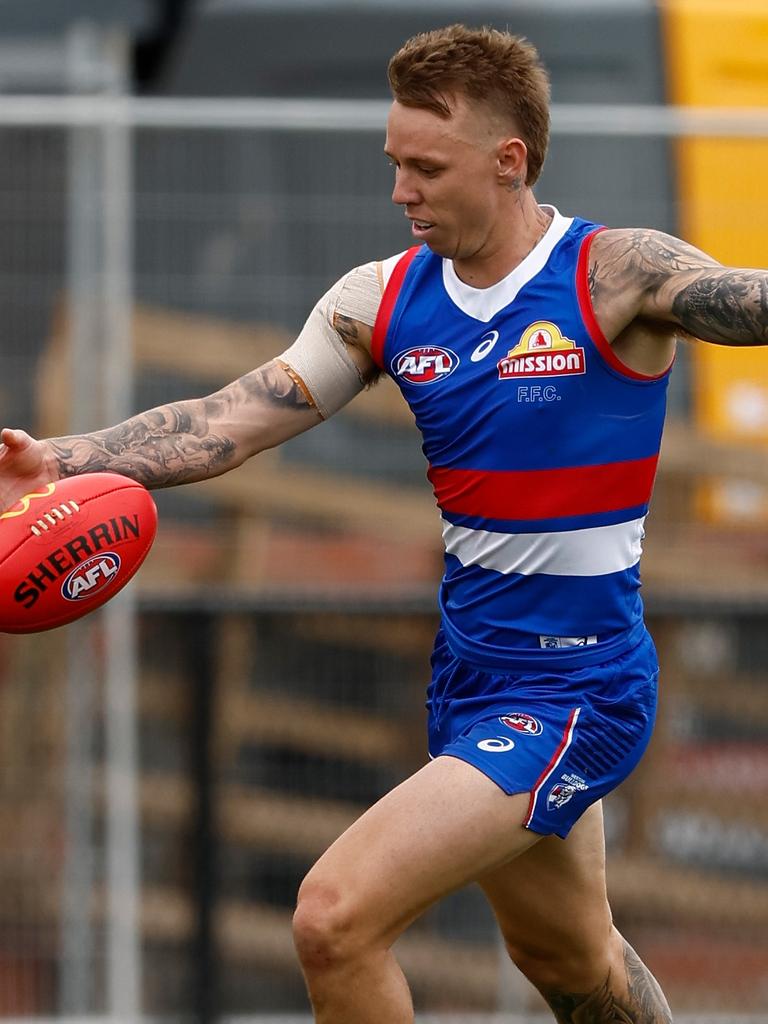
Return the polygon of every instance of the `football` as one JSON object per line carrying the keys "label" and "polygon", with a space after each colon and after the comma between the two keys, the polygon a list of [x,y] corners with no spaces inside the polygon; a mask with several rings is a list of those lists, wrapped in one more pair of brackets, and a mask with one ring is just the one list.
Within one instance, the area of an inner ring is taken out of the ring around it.
{"label": "football", "polygon": [[70,623],[100,606],[115,595],[135,574],[152,546],[157,526],[157,511],[150,493],[139,483],[115,473],[93,473],[61,479],[21,498],[15,505],[0,514],[0,632],[13,633],[40,632]]}

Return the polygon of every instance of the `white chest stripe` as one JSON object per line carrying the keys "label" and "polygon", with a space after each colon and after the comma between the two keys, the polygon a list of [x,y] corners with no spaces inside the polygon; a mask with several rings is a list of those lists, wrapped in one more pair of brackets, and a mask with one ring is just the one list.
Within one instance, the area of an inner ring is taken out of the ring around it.
{"label": "white chest stripe", "polygon": [[443,519],[443,536],[446,552],[457,557],[464,567],[476,565],[505,574],[573,576],[594,576],[610,574],[629,568],[638,562],[642,553],[643,527],[645,516],[631,521],[608,526],[561,532],[510,534],[473,529],[454,525]]}
{"label": "white chest stripe", "polygon": [[574,218],[565,218],[553,207],[546,207],[552,211],[552,220],[544,236],[519,265],[500,281],[490,287],[479,289],[466,284],[457,276],[451,260],[443,259],[443,282],[447,293],[455,305],[472,318],[488,324],[498,312],[513,302],[520,290],[544,268],[555,247],[571,227]]}

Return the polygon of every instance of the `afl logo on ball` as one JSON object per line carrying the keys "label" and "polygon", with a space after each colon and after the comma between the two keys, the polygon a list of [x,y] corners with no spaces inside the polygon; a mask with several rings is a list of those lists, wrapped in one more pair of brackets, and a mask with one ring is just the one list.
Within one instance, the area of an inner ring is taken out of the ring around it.
{"label": "afl logo on ball", "polygon": [[500,717],[500,721],[506,726],[512,730],[530,735],[538,735],[542,733],[543,729],[542,725],[539,720],[526,713],[509,713]]}
{"label": "afl logo on ball", "polygon": [[107,587],[119,573],[121,563],[118,555],[113,552],[106,552],[91,557],[79,564],[64,580],[61,589],[62,596],[68,601],[76,601],[92,597]]}
{"label": "afl logo on ball", "polygon": [[422,346],[402,351],[395,356],[390,364],[394,376],[415,385],[433,384],[437,381],[445,378],[453,372],[459,363],[459,358],[453,351],[444,348],[431,346]]}

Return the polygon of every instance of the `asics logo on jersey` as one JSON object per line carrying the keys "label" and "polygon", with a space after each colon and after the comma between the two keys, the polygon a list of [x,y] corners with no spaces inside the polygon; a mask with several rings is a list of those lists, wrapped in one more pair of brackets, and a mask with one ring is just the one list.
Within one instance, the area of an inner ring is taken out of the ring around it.
{"label": "asics logo on jersey", "polygon": [[483,336],[480,342],[472,353],[470,358],[472,362],[478,362],[487,356],[494,347],[499,338],[499,332],[493,329]]}
{"label": "asics logo on jersey", "polygon": [[453,352],[445,348],[434,346],[421,346],[402,351],[395,356],[391,363],[393,374],[398,377],[416,385],[432,384],[446,377],[455,370],[459,363],[459,357]]}
{"label": "asics logo on jersey", "polygon": [[522,377],[560,376],[586,373],[584,349],[577,346],[573,340],[566,338],[554,323],[547,321],[537,321],[529,326],[523,333],[517,345],[506,354],[498,363],[499,379],[516,379]]}

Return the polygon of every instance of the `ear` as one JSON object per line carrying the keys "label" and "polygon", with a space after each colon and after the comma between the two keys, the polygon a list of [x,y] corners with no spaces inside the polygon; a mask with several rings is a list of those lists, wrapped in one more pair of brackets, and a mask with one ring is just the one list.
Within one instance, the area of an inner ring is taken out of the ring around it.
{"label": "ear", "polygon": [[499,182],[503,187],[510,188],[517,190],[525,184],[527,173],[527,147],[523,140],[517,137],[510,137],[499,142],[497,150],[497,171]]}

